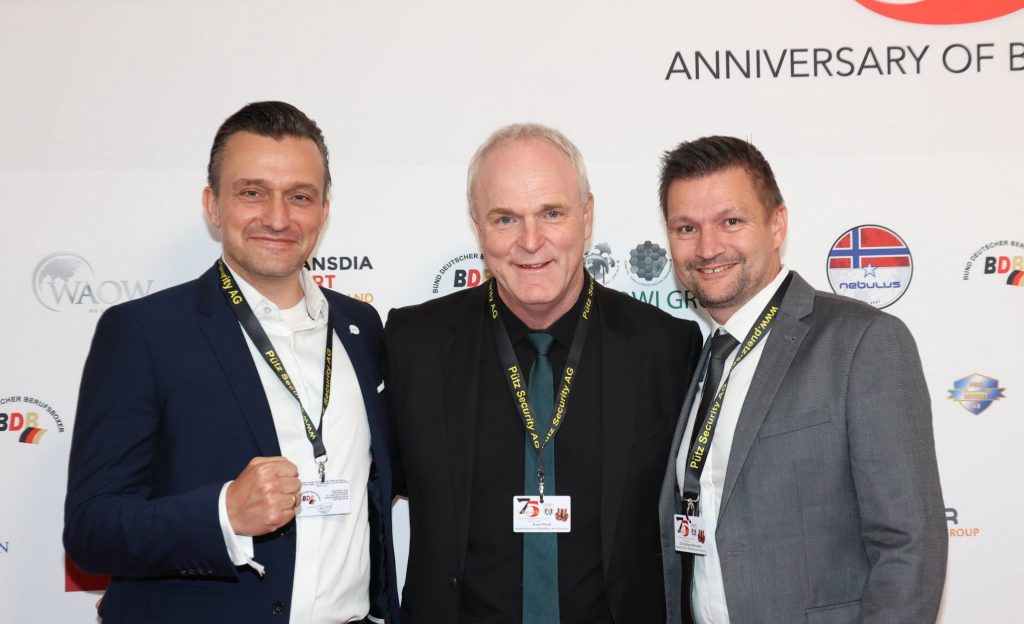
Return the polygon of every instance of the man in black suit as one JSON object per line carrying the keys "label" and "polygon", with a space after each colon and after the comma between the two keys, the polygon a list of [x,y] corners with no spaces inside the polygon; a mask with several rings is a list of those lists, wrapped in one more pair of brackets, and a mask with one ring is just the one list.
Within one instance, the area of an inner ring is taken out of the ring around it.
{"label": "man in black suit", "polygon": [[392,311],[384,333],[389,361],[389,387],[400,458],[396,460],[396,492],[409,497],[410,551],[401,615],[405,623],[609,623],[665,621],[657,513],[658,486],[673,428],[701,346],[699,328],[595,283],[583,270],[584,243],[591,235],[593,201],[582,158],[575,146],[556,130],[537,125],[514,125],[500,129],[480,147],[470,163],[467,188],[471,214],[492,281],[421,305]]}

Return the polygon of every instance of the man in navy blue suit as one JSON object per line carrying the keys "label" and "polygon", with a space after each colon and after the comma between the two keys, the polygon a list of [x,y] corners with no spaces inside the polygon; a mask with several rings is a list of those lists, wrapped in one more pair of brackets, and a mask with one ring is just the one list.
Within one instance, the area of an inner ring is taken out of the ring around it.
{"label": "man in navy blue suit", "polygon": [[398,622],[398,603],[391,535],[391,471],[381,401],[381,322],[373,307],[316,286],[301,266],[314,248],[330,209],[328,153],[320,128],[298,109],[281,101],[249,104],[223,122],[213,142],[203,203],[208,222],[221,233],[223,256],[197,280],[110,309],[100,318],[83,374],[70,458],[63,542],[72,559],[85,570],[114,576],[101,608],[104,622]]}

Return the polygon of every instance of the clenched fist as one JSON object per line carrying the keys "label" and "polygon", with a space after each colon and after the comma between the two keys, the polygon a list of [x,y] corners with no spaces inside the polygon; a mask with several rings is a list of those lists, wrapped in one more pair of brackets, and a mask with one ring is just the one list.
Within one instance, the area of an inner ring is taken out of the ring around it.
{"label": "clenched fist", "polygon": [[299,498],[300,483],[297,467],[284,457],[255,457],[228,487],[226,495],[226,505],[229,519],[233,530],[237,535],[257,536],[269,533],[290,522],[294,517]]}

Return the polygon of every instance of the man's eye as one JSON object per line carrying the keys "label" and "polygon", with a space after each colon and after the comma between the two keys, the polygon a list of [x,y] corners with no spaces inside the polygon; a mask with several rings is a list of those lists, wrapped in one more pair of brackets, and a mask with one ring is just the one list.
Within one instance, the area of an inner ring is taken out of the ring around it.
{"label": "man's eye", "polygon": [[308,195],[302,194],[297,194],[292,197],[297,201],[303,202],[307,202],[311,201],[311,199]]}
{"label": "man's eye", "polygon": [[513,221],[512,217],[507,215],[503,215],[496,218],[496,223],[500,225],[510,225]]}
{"label": "man's eye", "polygon": [[681,234],[693,234],[696,230],[695,226],[690,225],[682,225],[677,228],[677,232]]}
{"label": "man's eye", "polygon": [[552,209],[552,210],[547,211],[546,216],[549,219],[555,219],[560,217],[562,213],[560,212],[562,211]]}
{"label": "man's eye", "polygon": [[247,198],[258,198],[260,195],[260,191],[253,189],[246,189],[240,192],[240,196]]}
{"label": "man's eye", "polygon": [[742,221],[738,218],[728,218],[725,222],[726,225],[732,227],[739,225]]}

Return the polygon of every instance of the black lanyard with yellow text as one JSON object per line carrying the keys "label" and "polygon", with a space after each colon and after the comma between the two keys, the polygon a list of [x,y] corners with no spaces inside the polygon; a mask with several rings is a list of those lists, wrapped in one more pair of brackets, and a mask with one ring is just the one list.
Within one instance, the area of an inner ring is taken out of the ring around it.
{"label": "black lanyard with yellow text", "polygon": [[544,466],[543,451],[547,444],[553,439],[565,418],[568,401],[579,364],[586,335],[588,330],[595,286],[594,278],[588,275],[586,298],[575,331],[557,393],[551,426],[542,439],[534,417],[534,412],[516,355],[504,324],[501,320],[496,300],[494,280],[490,280],[488,287],[488,310],[494,324],[493,329],[498,354],[506,381],[513,398],[517,410],[530,437],[530,441],[538,457],[538,492],[542,503],[544,494]]}
{"label": "black lanyard with yellow text", "polygon": [[[693,515],[696,510],[695,506],[699,499],[700,487],[700,480],[708,453],[711,446],[732,370],[765,338],[776,316],[784,296],[792,279],[791,272],[781,284],[763,310],[758,321],[750,329],[733,361],[729,371],[722,381],[719,389],[702,422],[695,423],[695,427],[700,426],[699,434],[694,436],[688,455],[684,479],[682,499],[687,505],[686,516]],[[705,375],[709,365],[710,356],[706,362],[700,376]],[[703,387],[702,392],[714,392],[713,388]],[[697,419],[703,415],[697,414]]]}
{"label": "black lanyard with yellow text", "polygon": [[314,458],[317,463],[321,482],[325,481],[325,464],[327,460],[327,451],[323,441],[323,425],[330,397],[330,382],[331,378],[334,325],[333,311],[328,308],[327,334],[324,361],[323,394],[319,427],[315,427],[303,406],[299,394],[269,338],[239,289],[230,271],[221,258],[217,262],[222,291],[241,325],[265,361],[288,391],[292,394],[298,404],[303,420],[305,433],[313,448]]}

